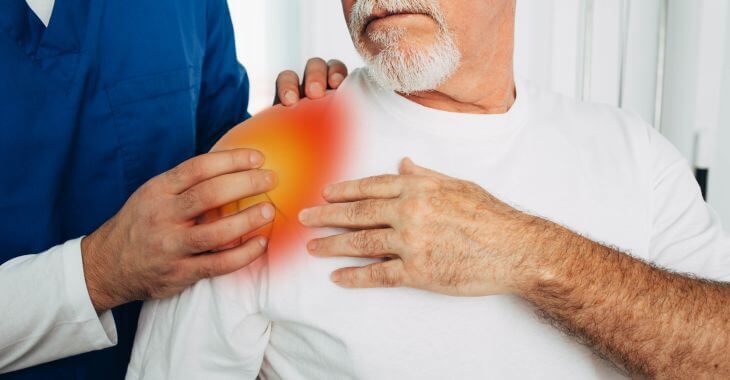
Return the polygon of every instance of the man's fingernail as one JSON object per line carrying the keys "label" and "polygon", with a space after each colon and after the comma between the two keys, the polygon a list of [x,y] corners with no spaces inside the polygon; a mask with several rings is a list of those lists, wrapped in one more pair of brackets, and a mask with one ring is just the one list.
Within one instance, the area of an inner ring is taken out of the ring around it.
{"label": "man's fingernail", "polygon": [[328,197],[332,195],[333,186],[331,185],[327,185],[323,190],[323,196],[327,198]]}
{"label": "man's fingernail", "polygon": [[265,237],[260,237],[258,240],[258,242],[262,248],[266,248],[268,244],[268,239]]}
{"label": "man's fingernail", "polygon": [[342,276],[340,272],[338,271],[336,271],[331,274],[331,280],[336,283],[340,283],[342,279]]}
{"label": "man's fingernail", "polygon": [[317,249],[319,245],[319,242],[316,240],[310,240],[307,245],[307,249],[310,253],[314,253]]}
{"label": "man's fingernail", "polygon": [[261,208],[261,215],[266,221],[270,220],[274,217],[275,211],[272,205],[268,204],[264,204]]}
{"label": "man's fingernail", "polygon": [[254,151],[252,151],[249,158],[252,166],[256,167],[260,166],[263,162],[264,159],[262,154],[258,152]]}
{"label": "man's fingernail", "polygon": [[304,223],[308,220],[312,213],[311,209],[305,209],[301,211],[300,212],[298,216],[300,221],[300,222]]}
{"label": "man's fingernail", "polygon": [[289,104],[293,104],[297,102],[299,100],[297,94],[294,92],[290,90],[286,90],[284,94],[284,97],[287,103]]}
{"label": "man's fingernail", "polygon": [[344,79],[344,75],[340,74],[341,73],[336,73],[331,76],[331,80],[334,85],[339,85]]}
{"label": "man's fingernail", "polygon": [[315,82],[311,84],[310,83],[309,89],[311,94],[315,96],[323,96],[325,90],[321,83]]}

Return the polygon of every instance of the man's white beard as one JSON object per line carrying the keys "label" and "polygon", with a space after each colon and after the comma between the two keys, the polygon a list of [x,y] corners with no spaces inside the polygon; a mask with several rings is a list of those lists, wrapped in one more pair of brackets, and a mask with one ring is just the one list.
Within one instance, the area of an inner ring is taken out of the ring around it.
{"label": "man's white beard", "polygon": [[[380,86],[386,89],[405,93],[435,90],[455,72],[460,64],[461,56],[453,38],[450,34],[441,11],[432,0],[358,0],[352,10],[349,28],[358,51],[367,63],[369,76]],[[372,41],[381,45],[383,49],[375,56],[368,53],[362,40],[367,19],[371,14],[376,4],[390,12],[411,12],[429,14],[439,25],[439,31],[435,43],[426,47],[405,49],[399,45],[406,32],[400,28],[381,29],[367,35]]]}

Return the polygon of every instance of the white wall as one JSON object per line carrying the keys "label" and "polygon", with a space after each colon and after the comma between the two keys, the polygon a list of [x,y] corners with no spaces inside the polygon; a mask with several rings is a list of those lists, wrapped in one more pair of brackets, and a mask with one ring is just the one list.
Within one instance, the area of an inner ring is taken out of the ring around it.
{"label": "white wall", "polygon": [[726,25],[730,18],[730,5],[727,0],[670,0],[668,9],[667,40],[661,130],[693,164],[702,167],[710,167],[710,179],[708,191],[708,202],[719,211],[726,225],[730,226],[730,156],[726,153],[730,144],[730,116],[727,109],[730,105],[730,30]]}
{"label": "white wall", "polygon": [[[337,58],[345,62],[351,68],[361,66],[362,62],[352,45],[346,26],[339,1],[331,0],[228,0],[237,36],[237,44],[239,59],[248,69],[252,84],[252,113],[270,105],[274,97],[274,86],[276,76],[281,70],[292,69],[301,73],[308,58],[318,56],[326,59]],[[245,39],[241,36],[252,36]]]}
{"label": "white wall", "polygon": [[[724,59],[722,63],[724,70],[722,82],[722,93],[720,98],[719,107],[718,129],[713,138],[715,142],[713,168],[710,176],[710,180],[708,192],[710,203],[722,216],[726,227],[730,227],[730,35],[730,28],[723,33],[725,38],[724,45]],[[726,6],[725,26],[730,20],[730,6]]]}
{"label": "white wall", "polygon": [[[516,73],[541,85],[575,98],[619,106],[637,113],[664,133],[692,163],[712,163],[709,193],[710,203],[719,210],[726,223],[730,226],[730,149],[720,149],[730,143],[730,49],[729,29],[725,26],[730,19],[730,0],[518,0],[515,63]],[[308,57],[340,58],[352,69],[362,64],[350,41],[339,2],[332,0],[230,0],[240,58],[249,70],[252,82],[252,112],[272,104],[275,75],[286,68],[301,71]],[[697,157],[696,138],[698,130],[709,130],[705,152]]]}
{"label": "white wall", "polygon": [[518,0],[516,35],[515,69],[518,74],[546,87],[574,98],[620,106],[638,113],[649,123],[654,123],[657,87],[660,18],[662,0]]}

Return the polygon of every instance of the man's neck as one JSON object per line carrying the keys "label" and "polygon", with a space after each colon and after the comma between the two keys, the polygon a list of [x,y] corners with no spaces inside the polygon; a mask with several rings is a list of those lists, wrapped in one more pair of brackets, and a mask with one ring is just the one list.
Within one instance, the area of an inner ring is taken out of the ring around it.
{"label": "man's neck", "polygon": [[513,68],[515,11],[513,6],[504,9],[490,25],[489,30],[483,30],[476,34],[464,37],[461,42],[462,61],[456,72],[434,91],[421,92],[401,95],[410,100],[426,107],[452,112],[482,114],[497,114],[506,113],[513,105],[517,97]]}
{"label": "man's neck", "polygon": [[451,80],[435,91],[421,92],[410,94],[399,94],[407,99],[426,107],[451,112],[481,114],[502,114],[508,112],[516,100],[516,88],[513,75],[510,74],[502,77],[493,77],[489,80],[483,81],[474,80],[473,82],[453,83]]}

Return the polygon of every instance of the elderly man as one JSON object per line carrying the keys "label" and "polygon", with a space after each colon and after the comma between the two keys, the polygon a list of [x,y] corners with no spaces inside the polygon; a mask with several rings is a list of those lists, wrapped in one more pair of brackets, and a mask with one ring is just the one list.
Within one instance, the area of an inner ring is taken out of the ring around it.
{"label": "elderly man", "polygon": [[[341,159],[345,178],[368,178],[331,185],[322,192],[329,204],[300,211],[299,219],[305,226],[351,229],[316,231],[324,237],[286,246],[296,254],[281,256],[274,227],[268,257],[231,276],[202,282],[175,298],[145,304],[128,377],[133,378],[252,378],[473,379],[489,378],[610,379],[628,375],[667,378],[730,377],[728,327],[730,289],[719,281],[730,279],[730,247],[719,222],[703,201],[686,163],[669,143],[637,117],[607,106],[579,103],[514,79],[512,65],[515,0],[343,0],[343,5],[354,42],[369,65],[348,78],[335,97],[345,99],[351,109],[351,137]],[[376,176],[387,171],[405,155],[441,173],[402,160],[399,175]],[[689,273],[709,280],[696,280],[669,271]],[[306,192],[308,183],[297,183]]]}

